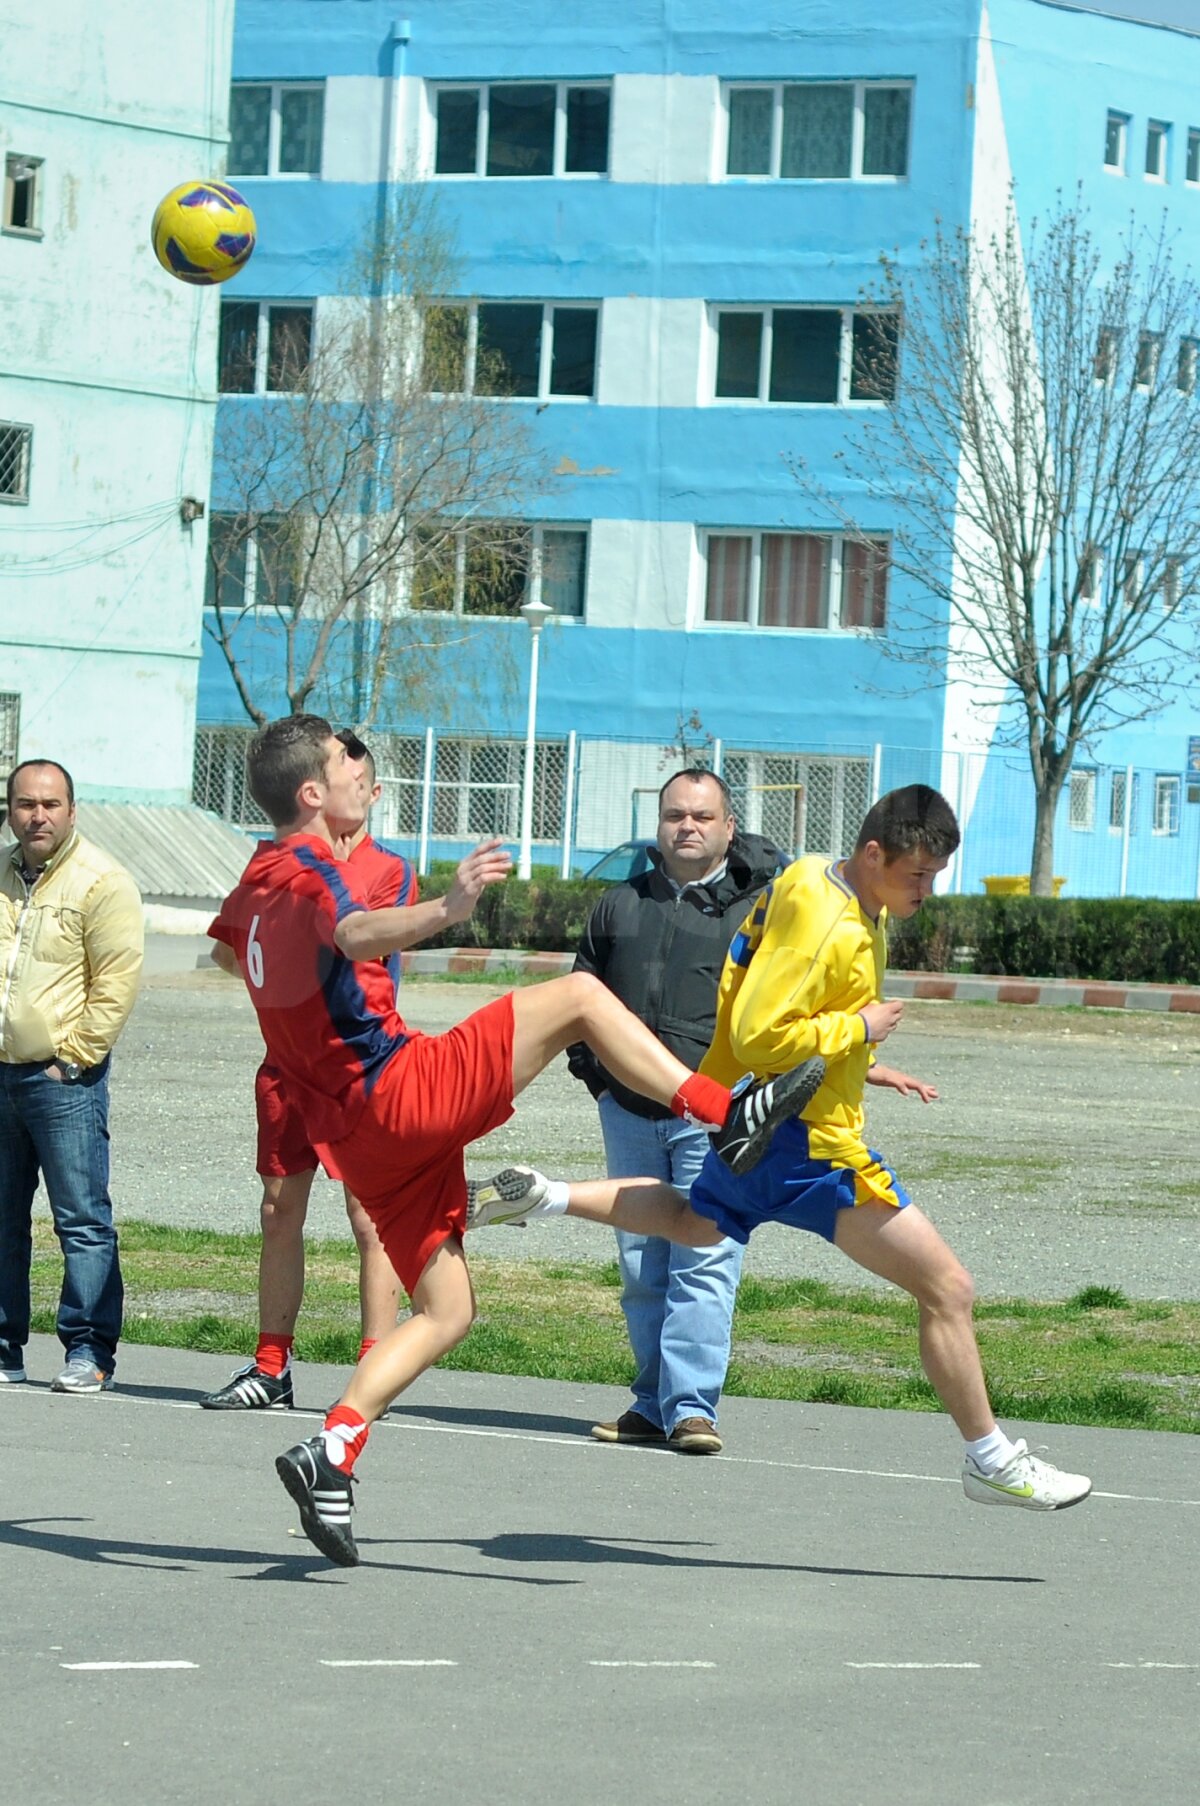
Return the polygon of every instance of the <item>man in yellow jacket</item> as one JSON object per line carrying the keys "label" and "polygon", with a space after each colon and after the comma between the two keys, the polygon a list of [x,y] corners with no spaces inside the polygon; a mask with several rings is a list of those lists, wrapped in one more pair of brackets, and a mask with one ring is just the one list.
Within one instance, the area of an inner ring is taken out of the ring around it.
{"label": "man in yellow jacket", "polygon": [[7,779],[8,822],[18,844],[0,863],[0,1386],[25,1382],[24,1353],[30,1326],[31,1212],[40,1171],[44,1180],[65,1265],[56,1327],[68,1360],[51,1389],[68,1393],[91,1394],[111,1388],[122,1321],[123,1290],[108,1182],[108,1078],[110,1053],[133,1007],[143,955],[141,899],[129,874],[76,831],[73,781],[64,766],[37,758],[17,765]]}

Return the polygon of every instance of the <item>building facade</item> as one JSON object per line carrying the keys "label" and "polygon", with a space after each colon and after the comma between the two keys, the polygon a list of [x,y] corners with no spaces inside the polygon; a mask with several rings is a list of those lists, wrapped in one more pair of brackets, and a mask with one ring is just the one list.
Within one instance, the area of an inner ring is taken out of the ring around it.
{"label": "building facade", "polygon": [[205,559],[203,509],[211,474],[218,310],[215,294],[176,283],[157,265],[149,244],[150,219],[161,195],[181,181],[214,172],[224,158],[233,20],[233,0],[204,0],[172,12],[169,31],[152,0],[63,0],[49,10],[5,8],[0,79],[0,151],[4,164],[3,216],[0,222],[0,714],[0,765],[44,753],[66,762],[84,799],[178,804],[190,801]]}
{"label": "building facade", "polygon": [[[314,343],[352,285],[353,243],[387,190],[419,180],[435,198],[461,252],[460,291],[444,299],[461,351],[461,387],[485,389],[497,360],[507,375],[503,407],[522,410],[552,478],[524,512],[525,562],[503,598],[474,578],[469,540],[432,602],[459,636],[436,711],[395,701],[369,725],[386,749],[385,832],[424,852],[452,852],[483,830],[516,835],[530,642],[516,608],[530,596],[553,609],[540,643],[534,836],[546,857],[567,867],[649,825],[655,788],[686,747],[718,760],[746,822],[797,850],[842,852],[876,791],[916,778],[940,784],[960,808],[966,835],[950,883],[974,890],[983,874],[1028,870],[1033,795],[1022,757],[997,745],[998,720],[956,671],[953,635],[940,623],[943,683],[917,686],[885,656],[888,636],[928,606],[919,583],[889,565],[895,498],[851,496],[843,470],[850,438],[891,402],[898,321],[871,299],[881,251],[914,270],[932,229],[999,223],[1013,188],[1024,224],[1079,182],[1100,234],[1115,242],[1126,216],[1200,222],[1200,38],[1034,0],[918,0],[907,8],[830,9],[819,0],[751,0],[733,16],[713,0],[626,0],[600,11],[522,0],[499,12],[481,0],[413,0],[404,18],[375,0],[240,0],[236,21],[228,173],[256,207],[261,241],[252,266],[225,295],[220,417],[213,501],[220,531],[222,464],[246,415],[297,383],[294,346]],[[1200,732],[1200,710],[1181,703],[1089,751],[1063,798],[1055,861],[1074,893],[1197,894],[1200,778],[1187,785],[1188,745]],[[224,659],[209,645],[201,678],[196,800],[248,817],[237,760],[247,721]],[[254,599],[266,549],[234,573],[247,618],[243,667],[262,707],[282,706],[282,641]],[[852,539],[796,478],[802,464],[868,529]],[[431,609],[413,580],[412,611]]]}

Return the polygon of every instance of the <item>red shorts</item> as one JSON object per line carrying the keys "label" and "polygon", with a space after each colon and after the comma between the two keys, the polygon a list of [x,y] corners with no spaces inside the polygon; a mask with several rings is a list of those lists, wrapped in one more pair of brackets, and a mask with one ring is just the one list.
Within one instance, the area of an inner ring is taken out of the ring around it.
{"label": "red shorts", "polygon": [[386,1064],[352,1132],[334,1144],[331,1152],[344,1179],[369,1213],[398,1277],[411,1296],[425,1266],[442,1243],[465,1232],[467,1195],[464,1162],[465,1147],[512,1116],[513,1012],[511,995],[504,995],[445,1033],[429,1036],[416,1033]]}
{"label": "red shorts", "polygon": [[[263,1177],[288,1177],[315,1170],[319,1164],[318,1156],[309,1139],[302,1115],[290,1100],[279,1069],[266,1060],[260,1066],[255,1077],[255,1100],[257,1124],[257,1152],[256,1171]],[[331,1178],[340,1180],[341,1174],[323,1153],[320,1161]]]}

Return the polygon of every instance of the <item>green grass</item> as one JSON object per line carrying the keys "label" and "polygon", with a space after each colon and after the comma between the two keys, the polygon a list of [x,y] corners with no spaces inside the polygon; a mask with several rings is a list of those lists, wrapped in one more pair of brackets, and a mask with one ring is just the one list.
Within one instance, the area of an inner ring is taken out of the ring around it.
{"label": "green grass", "polygon": [[[980,1345],[997,1411],[1007,1418],[1200,1433],[1200,1304],[1129,1300],[1118,1288],[1092,1284],[1065,1301],[992,1300],[975,1310]],[[839,1288],[813,1279],[766,1279],[748,1274],[739,1291],[727,1392],[747,1396],[925,1411],[940,1409],[917,1361],[917,1309],[900,1293]],[[472,1261],[480,1317],[465,1342],[441,1364],[449,1368],[628,1386],[634,1373],[619,1306],[619,1276],[615,1263],[510,1262],[478,1257]],[[124,1337],[132,1342],[248,1356],[255,1344],[258,1237],[127,1222],[120,1231],[127,1297]],[[311,1243],[308,1252],[308,1281],[297,1341],[299,1359],[349,1366],[359,1344],[356,1250],[348,1240]],[[52,1332],[61,1268],[50,1225],[39,1219],[34,1226],[34,1328]]]}

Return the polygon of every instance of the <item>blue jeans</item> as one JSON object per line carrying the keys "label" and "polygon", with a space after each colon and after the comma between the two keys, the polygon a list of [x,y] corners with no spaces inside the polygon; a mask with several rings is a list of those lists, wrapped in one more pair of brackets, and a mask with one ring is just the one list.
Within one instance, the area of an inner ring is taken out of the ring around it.
{"label": "blue jeans", "polygon": [[[681,1420],[698,1415],[716,1423],[718,1402],[728,1366],[733,1311],[744,1253],[743,1246],[729,1238],[712,1247],[693,1248],[617,1230],[619,1261],[623,1284],[621,1302],[638,1371],[633,1388],[634,1409],[668,1435]],[[699,1172],[710,1145],[708,1133],[680,1119],[651,1120],[634,1115],[605,1094],[598,1102],[609,1177],[659,1177],[687,1191]]]}
{"label": "blue jeans", "polygon": [[122,1323],[123,1287],[109,1190],[108,1059],[70,1086],[48,1076],[44,1064],[0,1064],[0,1365],[19,1366],[30,1328],[31,1212],[40,1170],[45,1183],[65,1268],[57,1321],[58,1335],[69,1356],[89,1357],[106,1372],[112,1372]]}

